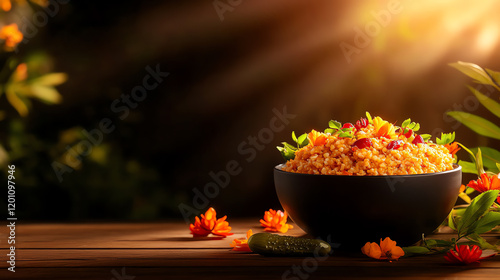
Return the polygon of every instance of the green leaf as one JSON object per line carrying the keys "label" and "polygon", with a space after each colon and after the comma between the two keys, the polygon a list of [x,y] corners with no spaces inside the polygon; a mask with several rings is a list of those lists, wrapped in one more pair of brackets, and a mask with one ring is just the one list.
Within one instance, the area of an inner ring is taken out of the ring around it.
{"label": "green leaf", "polygon": [[476,97],[483,106],[485,107],[492,113],[496,116],[500,118],[500,103],[497,102],[487,96],[483,94],[479,91],[472,87],[468,86],[468,87]]}
{"label": "green leaf", "polygon": [[45,75],[44,75],[34,79],[30,80],[29,83],[33,85],[48,86],[54,86],[59,85],[65,82],[68,78],[67,74],[65,73],[50,73]]}
{"label": "green leaf", "polygon": [[479,234],[481,234],[487,232],[491,230],[495,227],[499,225],[500,225],[500,213],[498,212],[487,212],[483,217],[476,221],[474,226],[472,227],[475,227],[474,233]]}
{"label": "green leaf", "polygon": [[401,126],[402,128],[406,128],[411,122],[411,119],[410,118],[404,121],[403,122]]}
{"label": "green leaf", "polygon": [[453,208],[448,216],[448,226],[452,229],[456,231],[457,230],[456,227],[454,220],[454,211]]}
{"label": "green leaf", "polygon": [[427,239],[426,238],[425,243],[428,248],[445,247],[449,247],[453,246],[454,242],[450,241],[441,240],[437,239]]}
{"label": "green leaf", "polygon": [[287,149],[285,144],[285,147],[280,147],[278,146],[276,147],[280,152],[283,158],[287,161],[291,159],[295,158],[295,151],[290,149]]}
{"label": "green leaf", "polygon": [[477,65],[476,64],[458,61],[457,63],[450,63],[449,65],[455,68],[463,73],[468,76],[472,78],[477,82],[483,84],[491,85],[497,87],[497,86],[490,76],[484,69]]}
{"label": "green leaf", "polygon": [[46,86],[32,85],[31,87],[31,91],[34,97],[48,104],[57,104],[61,102],[62,98],[58,91],[55,88]]}
{"label": "green leaf", "polygon": [[500,84],[500,72],[498,72],[485,68],[486,71],[497,85]]}
{"label": "green leaf", "polygon": [[425,142],[426,142],[430,140],[432,136],[429,134],[420,134],[420,135],[423,139]]}
{"label": "green leaf", "polygon": [[481,135],[496,139],[500,139],[500,127],[487,120],[483,118],[469,113],[458,111],[451,111],[447,113],[447,114],[454,118],[475,132]]}
{"label": "green leaf", "polygon": [[430,251],[427,247],[421,246],[411,246],[407,247],[402,247],[403,250],[405,254],[404,257],[408,257],[416,255],[421,255],[429,253]]}
{"label": "green leaf", "polygon": [[484,167],[488,169],[490,171],[495,173],[499,173],[500,171],[497,166],[497,164],[500,164],[500,151],[497,150],[489,147],[478,147],[470,149],[472,152],[477,153],[479,148],[481,150],[483,162]]}
{"label": "green leaf", "polygon": [[334,129],[330,128],[328,128],[324,130],[325,135],[327,133],[334,134],[335,130],[334,132]]}
{"label": "green leaf", "polygon": [[298,140],[296,136],[294,131],[292,131],[292,136],[293,142],[294,140],[297,144],[298,142]]}
{"label": "green leaf", "polygon": [[480,174],[485,173],[483,164],[482,157],[481,149],[478,148],[478,150],[476,154],[476,167],[479,175]]}
{"label": "green leaf", "polygon": [[494,245],[493,245],[488,242],[478,234],[474,233],[468,236],[467,237],[467,238],[475,243],[484,250],[485,249],[489,249],[498,250],[498,248]]}
{"label": "green leaf", "polygon": [[461,160],[460,159],[458,163],[462,168],[462,172],[465,173],[470,173],[478,175],[477,170],[475,163]]}
{"label": "green leaf", "polygon": [[474,192],[475,190],[475,189],[468,187],[466,187],[465,193],[468,195]]}
{"label": "green leaf", "polygon": [[352,138],[353,137],[352,133],[344,132],[343,132],[339,134],[339,138],[340,137]]}
{"label": "green leaf", "polygon": [[455,139],[455,132],[451,132],[453,133],[441,133],[441,138],[436,138],[436,143],[440,145],[443,145],[452,143]]}
{"label": "green leaf", "polygon": [[496,167],[500,170],[500,163],[496,163]]}
{"label": "green leaf", "polygon": [[418,123],[414,123],[412,130],[415,132],[419,130],[420,128],[420,124]]}
{"label": "green leaf", "polygon": [[475,153],[474,153],[469,149],[459,142],[457,142],[459,146],[461,146],[464,150],[468,152],[474,160],[474,161],[476,160],[475,155]]}
{"label": "green leaf", "polygon": [[330,120],[329,122],[329,126],[330,128],[339,129],[343,126],[342,125],[340,122],[334,120]]}
{"label": "green leaf", "polygon": [[298,148],[286,142],[282,142],[282,143],[284,146],[284,148],[288,149],[294,152],[298,150]]}
{"label": "green leaf", "polygon": [[476,221],[477,220],[488,211],[491,206],[498,196],[499,192],[498,190],[491,190],[482,193],[472,200],[471,204],[467,208],[464,213],[461,220],[457,224],[457,228],[459,237],[463,237],[466,234],[470,232],[474,232],[475,228],[473,226]]}
{"label": "green leaf", "polygon": [[366,116],[369,123],[372,124],[373,124],[373,120],[372,117],[369,112],[366,112]]}
{"label": "green leaf", "polygon": [[308,134],[306,133],[303,134],[298,137],[298,145],[301,147],[303,147],[309,144],[308,137],[307,139]]}

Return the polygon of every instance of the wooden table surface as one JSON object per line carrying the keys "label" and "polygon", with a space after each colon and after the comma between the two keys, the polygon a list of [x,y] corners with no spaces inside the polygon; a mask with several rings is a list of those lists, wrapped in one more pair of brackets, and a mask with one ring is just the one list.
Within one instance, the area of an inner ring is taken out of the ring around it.
{"label": "wooden table surface", "polygon": [[[292,280],[307,279],[386,279],[390,278],[421,279],[427,278],[442,279],[500,279],[500,256],[495,256],[476,265],[462,266],[451,265],[440,255],[405,258],[393,262],[377,261],[364,256],[360,253],[344,254],[335,253],[326,259],[318,260],[311,258],[286,258],[264,257],[256,254],[231,251],[229,245],[233,238],[244,237],[248,229],[258,232],[262,231],[257,218],[249,220],[229,220],[235,234],[227,238],[194,238],[190,235],[188,226],[182,222],[134,223],[37,223],[28,224],[19,222],[16,228],[16,273],[7,271],[8,265],[6,261],[8,232],[4,229],[1,230],[1,265],[0,279],[129,279],[288,279]],[[301,236],[305,233],[295,226],[287,235]],[[488,234],[488,239],[500,239],[500,234]],[[446,238],[449,234],[439,233],[433,237]]]}

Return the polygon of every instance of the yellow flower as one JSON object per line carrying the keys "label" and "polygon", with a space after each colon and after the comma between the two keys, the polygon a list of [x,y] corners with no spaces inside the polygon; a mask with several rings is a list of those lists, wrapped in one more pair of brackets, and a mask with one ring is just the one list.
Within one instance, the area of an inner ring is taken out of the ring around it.
{"label": "yellow flower", "polygon": [[383,260],[387,259],[388,261],[396,260],[400,257],[404,255],[404,252],[401,247],[397,246],[395,241],[392,241],[388,236],[384,240],[380,239],[380,246],[374,242],[372,243],[368,242],[362,247],[361,251],[366,255],[372,258]]}
{"label": "yellow flower", "polygon": [[375,132],[375,135],[379,137],[385,137],[389,139],[394,139],[398,138],[397,134],[396,133],[396,128],[390,123],[386,121],[379,117],[375,117],[373,120],[373,124]]}
{"label": "yellow flower", "polygon": [[5,46],[4,48],[8,51],[9,51],[13,50],[15,46],[23,40],[23,35],[19,30],[17,24],[13,23],[14,24],[7,25],[2,27],[0,31],[0,39],[3,39],[5,42]]}

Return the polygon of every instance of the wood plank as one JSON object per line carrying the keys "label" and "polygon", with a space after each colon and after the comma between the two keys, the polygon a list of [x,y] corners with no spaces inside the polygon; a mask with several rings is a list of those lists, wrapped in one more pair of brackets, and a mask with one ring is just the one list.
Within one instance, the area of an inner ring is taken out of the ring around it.
{"label": "wood plank", "polygon": [[[331,279],[333,275],[337,278],[362,279],[384,279],[404,276],[405,279],[496,279],[500,273],[500,256],[485,260],[479,264],[470,266],[455,266],[447,263],[441,255],[404,258],[391,263],[372,260],[359,253],[336,253],[324,260],[315,260],[311,258],[270,258],[254,254],[230,251],[229,244],[233,238],[244,236],[249,227],[256,232],[262,231],[257,219],[246,220],[235,220],[231,222],[235,235],[224,239],[204,238],[193,238],[189,233],[187,225],[181,222],[135,223],[35,224],[20,224],[16,230],[16,264],[18,272],[9,274],[9,279],[119,279],[113,272],[117,273],[126,268],[126,275],[135,276],[139,279],[283,279]],[[0,279],[6,272],[5,254],[2,254],[0,265],[1,270]],[[300,236],[304,235],[303,231],[296,227],[287,235]],[[445,239],[454,235],[449,233],[439,233],[430,237]],[[489,239],[497,241],[500,237],[500,233],[484,235]],[[293,267],[300,268],[303,274],[295,274]],[[2,231],[0,238],[5,241],[6,234]],[[309,269],[310,273],[303,272]]]}
{"label": "wood plank", "polygon": [[[317,263],[318,266],[347,267],[385,267],[390,268],[415,266],[429,268],[437,268],[451,266],[441,255],[423,256],[407,258],[402,258],[398,261],[389,262],[373,260],[359,253],[337,254],[321,259],[294,257],[266,257],[251,253],[238,252],[227,249],[107,249],[55,249],[51,250],[43,249],[21,249],[16,252],[18,258],[17,265],[24,268],[47,267],[83,267],[118,266],[131,267],[140,266],[163,267],[186,267],[195,266],[200,267],[207,266],[230,267],[234,266],[247,267],[263,267],[267,266],[286,267],[293,265],[300,265],[304,262]],[[500,274],[500,255],[484,260],[477,267],[495,269]],[[7,267],[7,263],[0,263],[1,268]]]}
{"label": "wood plank", "polygon": [[[124,248],[227,248],[232,238],[245,237],[247,229],[252,229],[254,233],[263,232],[257,219],[237,219],[231,222],[234,235],[226,238],[213,237],[199,238],[193,238],[189,232],[188,225],[182,222],[129,223],[99,223],[77,224],[19,224],[16,228],[16,245],[20,248]],[[286,234],[296,236],[304,236],[305,232],[296,226]],[[449,233],[439,233],[429,237],[444,239],[454,237]],[[500,234],[485,234],[487,238],[499,240]],[[0,240],[6,240],[8,235],[5,229],[0,234]],[[7,242],[0,242],[0,249],[8,248]]]}
{"label": "wood plank", "polygon": [[[130,279],[142,280],[171,279],[181,280],[204,279],[230,280],[241,279],[286,279],[290,280],[303,279],[371,279],[375,280],[402,279],[414,280],[419,279],[451,279],[455,280],[464,279],[498,279],[498,270],[481,269],[472,267],[445,267],[425,269],[418,267],[395,267],[391,268],[381,267],[319,267],[313,270],[312,268],[307,272],[303,270],[294,274],[292,268],[274,267],[270,266],[257,268],[251,267],[220,267],[216,266],[210,267],[191,267],[187,269],[183,267],[115,267],[49,268],[24,268],[10,274],[8,279],[107,279]],[[119,275],[128,277],[115,277]]]}

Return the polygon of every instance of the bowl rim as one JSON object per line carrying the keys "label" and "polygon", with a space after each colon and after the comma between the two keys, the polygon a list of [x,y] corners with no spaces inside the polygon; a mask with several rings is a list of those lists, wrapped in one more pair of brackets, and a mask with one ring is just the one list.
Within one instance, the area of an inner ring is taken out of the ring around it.
{"label": "bowl rim", "polygon": [[360,178],[358,177],[365,178],[392,178],[390,177],[405,178],[405,177],[410,178],[432,176],[442,175],[450,173],[458,172],[462,170],[462,166],[454,163],[453,165],[454,169],[439,172],[427,173],[414,174],[394,175],[366,175],[362,176],[358,175],[338,175],[316,174],[310,174],[290,172],[281,170],[280,166],[281,167],[285,165],[285,163],[281,163],[274,167],[274,171],[277,172],[294,176],[306,176],[329,177],[327,176],[335,177],[339,177]]}

